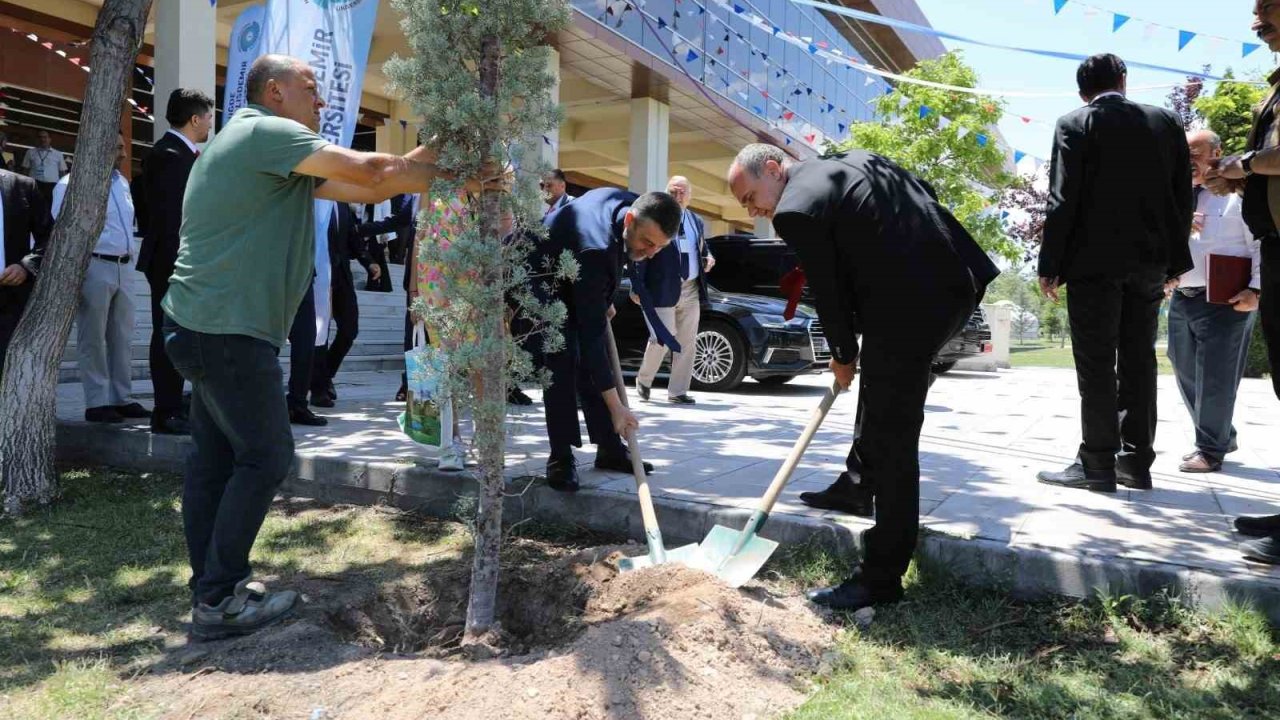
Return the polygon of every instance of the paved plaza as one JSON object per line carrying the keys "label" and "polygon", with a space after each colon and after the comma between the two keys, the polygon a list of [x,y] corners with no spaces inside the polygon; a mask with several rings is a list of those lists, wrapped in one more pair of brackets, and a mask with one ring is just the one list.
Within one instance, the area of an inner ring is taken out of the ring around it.
{"label": "paved plaza", "polygon": [[[930,392],[921,447],[923,528],[946,538],[971,541],[994,553],[1048,553],[1106,565],[1127,563],[1178,573],[1186,571],[1261,587],[1280,598],[1280,569],[1245,563],[1238,554],[1230,520],[1240,514],[1280,513],[1280,407],[1267,380],[1244,380],[1237,408],[1240,450],[1230,456],[1221,473],[1195,476],[1177,472],[1180,456],[1192,449],[1193,431],[1170,376],[1160,377],[1160,416],[1153,490],[1097,494],[1038,485],[1034,473],[1067,465],[1079,441],[1079,404],[1072,370],[1033,368],[988,373],[954,372],[941,377]],[[658,498],[660,519],[701,512],[707,516],[754,506],[803,428],[831,378],[826,374],[799,378],[786,386],[768,387],[750,382],[732,394],[695,393],[697,406],[667,405],[663,387],[654,388],[654,402],[643,403],[630,388],[630,401],[640,420],[643,457],[658,466],[650,481]],[[409,441],[399,431],[395,419],[402,406],[392,401],[398,373],[349,373],[338,386],[338,407],[322,413],[331,419],[328,428],[294,428],[301,465],[309,459],[343,462],[353,466],[421,466],[434,478],[432,452]],[[870,525],[870,520],[811,510],[798,503],[797,493],[824,488],[841,471],[852,434],[856,393],[845,393],[837,401],[776,508],[777,517],[856,533]],[[155,468],[156,464],[134,462],[168,444],[166,469],[177,470],[184,440],[151,437],[142,423],[108,431],[79,422],[83,407],[79,386],[68,384],[58,391],[63,443],[100,447],[106,431],[118,441],[103,450],[104,461]],[[507,472],[516,488],[541,471],[547,457],[540,401],[530,408],[512,408]],[[578,451],[583,487],[580,512],[606,499],[625,503],[634,494],[631,476],[592,470],[593,448]],[[122,460],[111,453],[111,446],[132,448]],[[150,387],[144,380],[134,386],[143,393]]]}

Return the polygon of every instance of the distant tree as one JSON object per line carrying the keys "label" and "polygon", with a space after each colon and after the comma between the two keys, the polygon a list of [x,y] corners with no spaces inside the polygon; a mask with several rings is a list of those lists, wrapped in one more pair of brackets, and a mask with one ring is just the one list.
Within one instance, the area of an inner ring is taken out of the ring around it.
{"label": "distant tree", "polygon": [[1043,172],[1032,176],[1019,176],[1001,195],[999,203],[1001,214],[1006,216],[1005,223],[1005,231],[1013,240],[1016,246],[1020,248],[1023,262],[1030,262],[1035,258],[1037,249],[1042,241],[1048,200],[1048,182]]}
{"label": "distant tree", "polygon": [[[1200,126],[1205,118],[1195,104],[1203,91],[1205,81],[1203,77],[1193,76],[1187,76],[1185,83],[1174,87],[1166,99],[1166,104],[1178,117],[1184,129],[1188,131]],[[1204,65],[1203,70],[1206,76],[1210,71],[1210,65]]]}
{"label": "distant tree", "polygon": [[[1208,127],[1221,137],[1224,154],[1233,155],[1243,151],[1252,122],[1254,108],[1262,102],[1266,92],[1265,85],[1258,85],[1241,82],[1219,82],[1211,94],[1199,96],[1195,102],[1195,110],[1205,118]],[[1223,78],[1235,79],[1232,71],[1229,67],[1224,73]]]}
{"label": "distant tree", "polygon": [[[852,125],[848,140],[832,148],[836,150],[863,149],[883,155],[932,184],[942,201],[986,251],[1015,261],[1024,254],[1004,228],[998,212],[994,212],[991,196],[1000,194],[1016,180],[1006,168],[1007,151],[999,146],[994,130],[1004,112],[1001,102],[983,97],[947,91],[909,83],[900,83],[894,90],[875,101],[877,119]],[[975,88],[978,74],[963,61],[961,52],[955,51],[921,62],[906,75],[934,82]]]}
{"label": "distant tree", "polygon": [[1045,315],[1042,320],[1042,325],[1051,341],[1056,336],[1060,338],[1061,342],[1061,346],[1065,346],[1065,329],[1061,309],[1055,306],[1051,305],[1046,308]]}

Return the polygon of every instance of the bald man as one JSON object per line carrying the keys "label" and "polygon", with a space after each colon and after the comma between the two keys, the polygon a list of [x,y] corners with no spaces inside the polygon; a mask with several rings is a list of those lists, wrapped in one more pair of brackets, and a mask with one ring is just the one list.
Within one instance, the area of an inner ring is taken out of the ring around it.
{"label": "bald man", "polygon": [[182,512],[192,574],[192,637],[204,640],[251,633],[289,613],[298,598],[294,591],[271,591],[251,579],[250,552],[276,491],[292,464],[294,446],[278,356],[299,306],[313,283],[316,232],[313,214],[316,199],[375,204],[399,193],[426,193],[439,175],[431,150],[421,147],[402,157],[355,151],[330,144],[317,133],[323,101],[313,71],[301,59],[269,54],[256,60],[245,78],[248,105],[235,113],[192,166],[184,201],[178,255],[164,301],[164,347],[174,366],[194,386],[189,420],[193,446],[185,474]]}
{"label": "bald man", "polygon": [[[691,384],[695,352],[695,343],[702,305],[707,302],[707,286],[705,274],[714,267],[714,260],[705,241],[705,226],[703,220],[689,208],[693,193],[692,185],[686,177],[677,175],[669,179],[667,191],[681,206],[681,225],[674,242],[652,259],[632,266],[632,284],[643,283],[649,292],[659,319],[674,336],[679,349],[672,348],[672,359],[667,391],[668,402],[690,405],[696,402],[687,394]],[[669,349],[659,341],[660,334],[650,325],[650,336],[637,378],[637,390],[643,400],[649,400],[652,385]],[[632,294],[633,302],[638,302],[637,296]]]}
{"label": "bald man", "polygon": [[[1180,276],[1170,298],[1168,355],[1174,368],[1178,386],[1195,427],[1195,450],[1184,456],[1179,470],[1188,473],[1207,473],[1219,470],[1226,454],[1237,449],[1233,415],[1237,392],[1243,373],[1260,294],[1261,242],[1254,238],[1242,216],[1242,197],[1233,193],[1221,197],[1201,190],[1205,174],[1223,155],[1220,138],[1208,129],[1190,133],[1187,138],[1192,166],[1192,184],[1196,189],[1194,218],[1189,241],[1194,268]],[[1207,302],[1207,257],[1212,254],[1249,258],[1252,269],[1249,284],[1224,305]]]}

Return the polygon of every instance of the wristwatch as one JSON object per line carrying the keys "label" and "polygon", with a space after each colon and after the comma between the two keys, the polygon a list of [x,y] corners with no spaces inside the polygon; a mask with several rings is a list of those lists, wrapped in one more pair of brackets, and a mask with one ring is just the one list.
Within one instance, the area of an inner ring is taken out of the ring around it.
{"label": "wristwatch", "polygon": [[1257,150],[1251,150],[1240,156],[1240,163],[1246,177],[1252,175],[1253,171],[1251,165],[1254,158],[1257,154]]}

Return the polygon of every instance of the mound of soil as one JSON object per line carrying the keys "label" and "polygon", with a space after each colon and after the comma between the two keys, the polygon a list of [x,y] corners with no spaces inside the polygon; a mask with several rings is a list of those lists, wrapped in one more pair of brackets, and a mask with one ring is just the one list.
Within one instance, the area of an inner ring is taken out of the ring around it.
{"label": "mound of soil", "polygon": [[[353,718],[447,718],[461,720],[765,719],[798,705],[809,691],[805,677],[817,670],[833,641],[835,629],[794,597],[777,597],[760,587],[734,591],[709,574],[674,565],[621,574],[617,570],[618,548],[600,548],[541,562],[505,568],[499,613],[502,626],[492,644],[502,656],[484,661],[460,646],[469,566],[459,562],[415,585],[388,590],[241,641],[187,663],[186,676],[171,676],[136,697],[167,698],[158,707],[166,717],[221,717],[244,711],[272,717]],[[285,667],[278,660],[309,653],[329,659]],[[253,670],[268,658],[274,645],[276,662]],[[253,663],[235,662],[236,655],[254,657]]]}

